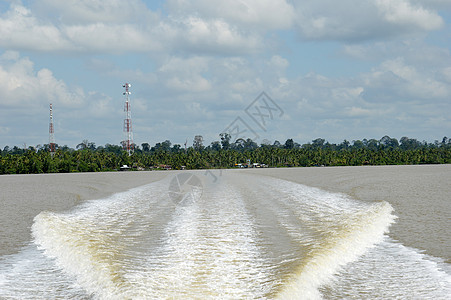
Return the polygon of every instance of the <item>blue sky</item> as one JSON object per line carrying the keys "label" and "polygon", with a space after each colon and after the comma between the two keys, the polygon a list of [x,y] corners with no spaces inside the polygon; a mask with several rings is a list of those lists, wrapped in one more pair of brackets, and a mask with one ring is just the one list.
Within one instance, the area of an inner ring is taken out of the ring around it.
{"label": "blue sky", "polygon": [[[147,143],[152,145],[167,139],[174,143],[191,143],[195,135],[203,135],[206,144],[219,139],[219,134],[229,128],[236,128],[242,137],[254,137],[258,143],[291,138],[302,144],[320,137],[336,143],[346,140],[380,138],[386,135],[399,139],[404,136],[432,142],[451,135],[451,0],[342,0],[309,0],[299,1],[277,0],[179,0],[157,1],[127,0],[60,0],[9,1],[1,0],[0,5],[0,146],[34,146],[48,143],[49,103],[53,103],[56,143],[73,147],[85,139],[100,145],[120,143],[123,138],[123,83],[131,82],[132,124],[135,144]],[[269,99],[257,98],[264,91]]]}

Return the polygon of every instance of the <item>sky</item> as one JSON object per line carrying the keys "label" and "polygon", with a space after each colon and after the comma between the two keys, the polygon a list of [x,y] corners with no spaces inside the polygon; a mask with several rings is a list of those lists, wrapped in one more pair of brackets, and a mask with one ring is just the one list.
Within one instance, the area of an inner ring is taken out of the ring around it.
{"label": "sky", "polygon": [[28,1],[0,0],[0,147],[11,146],[28,147],[49,143],[49,104],[53,103],[54,135],[56,144],[74,147],[85,139],[99,146],[109,143],[117,145],[126,138],[123,129],[125,119],[123,85],[129,82],[133,137],[136,144],[170,141],[174,144],[192,144],[195,135],[203,135],[205,146],[220,138],[219,133],[229,133],[233,138],[250,138],[259,143],[285,142],[289,138],[303,145],[319,137],[335,143],[388,136],[399,139],[404,136],[430,142],[451,136],[451,0],[227,0],[169,0],[165,1],[123,0],[33,0]]}

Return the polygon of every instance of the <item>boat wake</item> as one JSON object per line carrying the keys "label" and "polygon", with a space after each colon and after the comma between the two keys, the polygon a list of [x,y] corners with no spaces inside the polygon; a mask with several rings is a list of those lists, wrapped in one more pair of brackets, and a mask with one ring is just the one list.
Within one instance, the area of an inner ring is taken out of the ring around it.
{"label": "boat wake", "polygon": [[[43,212],[36,216],[32,229],[35,242],[22,252],[0,261],[0,292],[10,298],[140,299],[183,298],[239,299],[244,298],[272,299],[277,298],[333,299],[370,297],[375,298],[408,298],[414,295],[442,297],[451,291],[450,276],[433,260],[393,241],[386,234],[395,219],[392,208],[388,202],[365,203],[346,196],[274,178],[229,171],[214,182],[198,171],[181,178],[169,178],[104,199],[89,201],[65,213]],[[184,182],[194,183],[187,187]]]}

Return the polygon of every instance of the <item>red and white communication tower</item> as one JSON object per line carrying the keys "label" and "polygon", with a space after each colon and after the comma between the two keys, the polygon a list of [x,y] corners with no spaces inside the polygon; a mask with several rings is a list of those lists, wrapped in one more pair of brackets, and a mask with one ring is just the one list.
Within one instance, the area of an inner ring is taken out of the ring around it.
{"label": "red and white communication tower", "polygon": [[125,104],[124,109],[126,116],[124,122],[124,130],[126,137],[125,136],[125,141],[123,143],[124,150],[126,150],[129,156],[133,153],[134,150],[133,137],[131,119],[131,110],[130,106],[129,95],[131,94],[130,90],[131,84],[127,83],[126,83],[122,86],[125,88],[125,92],[122,94],[125,95]]}
{"label": "red and white communication tower", "polygon": [[53,113],[52,104],[50,104],[50,112],[49,131],[49,150],[52,156],[55,153],[56,149],[56,145],[54,135],[54,128],[53,117]]}

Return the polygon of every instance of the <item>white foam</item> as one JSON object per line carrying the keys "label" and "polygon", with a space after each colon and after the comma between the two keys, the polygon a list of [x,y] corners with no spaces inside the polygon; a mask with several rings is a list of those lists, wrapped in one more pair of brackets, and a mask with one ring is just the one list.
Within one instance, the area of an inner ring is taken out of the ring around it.
{"label": "white foam", "polygon": [[[33,229],[36,244],[41,248],[25,254],[14,263],[17,273],[39,279],[41,273],[47,274],[45,290],[66,288],[70,281],[77,283],[67,292],[49,292],[50,298],[76,298],[80,295],[103,299],[194,298],[214,299],[271,298],[330,298],[329,291],[335,291],[337,295],[361,295],[366,293],[364,272],[371,268],[373,260],[383,260],[389,252],[393,261],[393,268],[386,271],[376,266],[380,273],[374,272],[375,276],[397,276],[396,264],[412,266],[419,261],[424,265],[423,271],[429,274],[417,282],[435,277],[437,284],[448,285],[448,281],[428,259],[415,257],[401,245],[393,246],[393,242],[384,240],[385,234],[395,217],[388,202],[365,203],[351,199],[345,195],[331,193],[282,180],[254,176],[250,179],[224,175],[220,184],[200,186],[204,190],[186,194],[183,203],[176,203],[170,199],[168,191],[171,178],[101,200],[90,201],[67,213],[44,212],[36,217]],[[15,280],[1,269],[5,264],[0,260],[0,290]],[[33,295],[11,290],[10,294]],[[355,288],[347,291],[344,286],[351,284]],[[34,261],[42,267],[32,269]],[[58,283],[59,278],[63,278],[64,284]],[[409,289],[404,294],[409,298]],[[376,284],[369,287],[377,289]]]}
{"label": "white foam", "polygon": [[[87,202],[74,211],[66,213],[59,213],[43,212],[36,217],[32,229],[35,241],[47,256],[55,259],[57,264],[69,274],[76,277],[78,284],[84,288],[88,293],[92,293],[102,298],[108,299],[121,298],[120,286],[124,283],[120,273],[123,267],[124,261],[120,259],[124,249],[133,245],[129,244],[137,241],[132,238],[138,236],[146,232],[154,214],[158,211],[157,202],[165,200],[169,203],[168,199],[160,197],[165,190],[154,183],[149,185],[114,195],[106,199]],[[148,219],[141,219],[144,215]]]}
{"label": "white foam", "polygon": [[[265,294],[270,285],[263,287],[257,283],[266,277],[266,271],[259,260],[259,256],[251,221],[246,214],[243,204],[243,199],[231,190],[220,189],[212,195],[207,194],[206,198],[188,202],[192,205],[178,207],[171,221],[167,225],[161,251],[149,257],[149,261],[158,261],[158,265],[152,271],[145,274],[147,285],[155,298],[207,298],[238,299],[252,296],[258,298]],[[220,201],[225,201],[224,206]]]}
{"label": "white foam", "polygon": [[[329,283],[334,279],[334,275],[345,265],[357,259],[371,247],[383,240],[384,235],[395,218],[392,214],[393,208],[386,202],[366,204],[350,199],[343,195],[330,193],[320,190],[281,180],[272,180],[266,183],[271,189],[279,192],[279,198],[298,218],[303,228],[294,228],[288,224],[284,224],[296,240],[309,249],[300,262],[296,272],[278,295],[281,298],[295,298],[300,296],[306,299],[321,299],[319,288],[324,285]],[[311,236],[305,235],[311,232]]]}
{"label": "white foam", "polygon": [[56,265],[54,261],[45,256],[42,252],[37,249],[35,245],[29,245],[17,254],[11,255],[4,257],[0,261],[0,299],[56,299],[58,298],[85,299],[89,296],[81,287],[74,283],[75,278],[68,275]]}
{"label": "white foam", "polygon": [[337,276],[337,281],[332,285],[324,290],[324,292],[334,296],[327,298],[340,299],[349,294],[358,295],[371,294],[373,299],[449,299],[451,295],[451,275],[441,268],[442,261],[421,253],[416,249],[406,247],[386,237],[385,240],[369,251],[358,260],[345,267]]}

